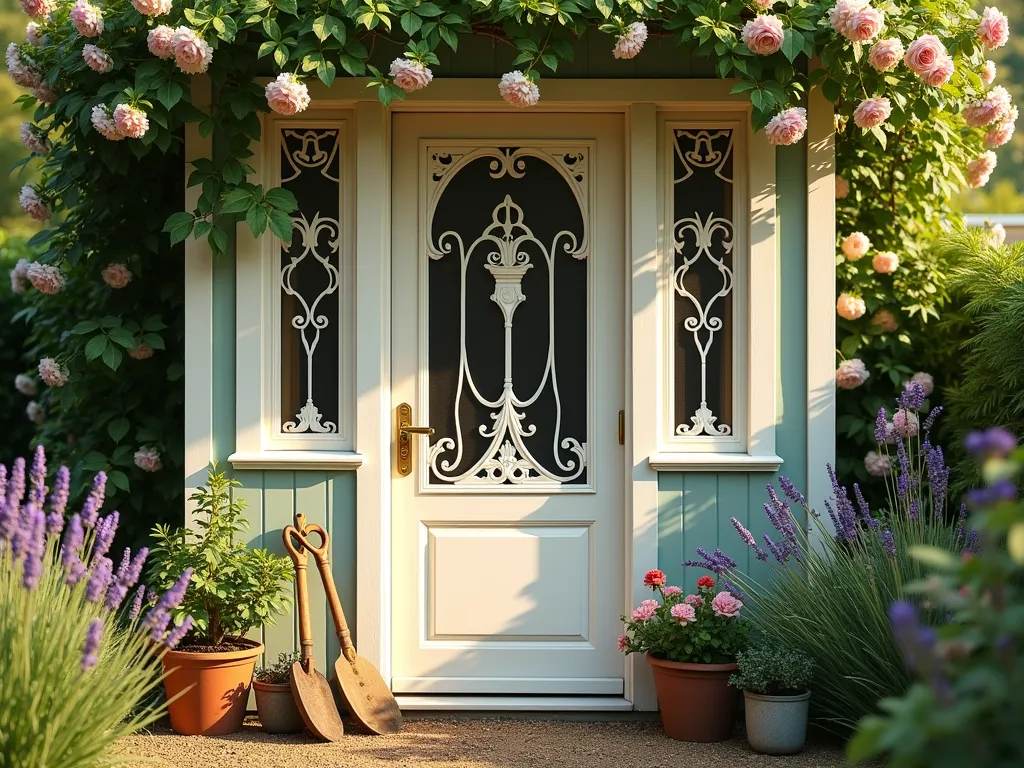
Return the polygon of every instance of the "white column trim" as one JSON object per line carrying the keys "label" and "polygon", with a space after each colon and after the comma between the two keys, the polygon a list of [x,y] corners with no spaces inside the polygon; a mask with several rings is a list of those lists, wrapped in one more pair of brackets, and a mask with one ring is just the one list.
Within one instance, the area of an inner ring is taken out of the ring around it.
{"label": "white column trim", "polygon": [[[810,94],[808,106],[807,157],[807,394],[807,500],[812,507],[823,513],[825,501],[831,494],[824,464],[835,462],[836,441],[835,420],[836,277],[835,270],[835,160],[833,107],[816,87]],[[810,530],[813,537],[820,535],[818,527],[811,525]],[[832,526],[828,516],[823,514],[825,525]]]}

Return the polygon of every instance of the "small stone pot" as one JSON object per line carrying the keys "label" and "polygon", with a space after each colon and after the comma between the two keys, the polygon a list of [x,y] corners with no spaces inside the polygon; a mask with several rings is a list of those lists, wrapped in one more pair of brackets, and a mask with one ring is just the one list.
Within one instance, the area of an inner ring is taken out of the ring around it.
{"label": "small stone pot", "polygon": [[804,747],[807,727],[810,692],[794,696],[776,696],[764,695],[744,691],[746,734],[749,745],[757,752],[772,755],[791,755],[800,752]]}
{"label": "small stone pot", "polygon": [[289,683],[264,683],[254,679],[253,686],[255,694],[257,712],[263,730],[277,734],[291,734],[300,732],[306,727],[294,699]]}
{"label": "small stone pot", "polygon": [[738,690],[728,685],[729,676],[738,669],[736,664],[707,664],[676,662],[657,658],[649,653],[645,656],[652,669],[663,727],[666,735],[673,739],[690,742],[720,742],[730,738],[739,701]]}

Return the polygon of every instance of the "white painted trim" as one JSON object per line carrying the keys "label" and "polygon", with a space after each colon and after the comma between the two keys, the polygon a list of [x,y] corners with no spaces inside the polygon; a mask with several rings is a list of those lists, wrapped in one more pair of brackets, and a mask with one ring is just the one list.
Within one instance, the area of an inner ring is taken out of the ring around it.
{"label": "white painted trim", "polygon": [[449,677],[392,677],[392,691],[408,694],[423,695],[474,695],[487,694],[498,686],[509,696],[522,695],[530,696],[545,695],[557,695],[565,691],[573,691],[575,695],[612,695],[621,696],[623,692],[623,678],[541,678]]}
{"label": "white painted trim", "polygon": [[[627,119],[627,240],[629,247],[625,279],[627,321],[626,326],[626,423],[626,555],[627,583],[625,593],[630,604],[623,607],[624,614],[650,594],[643,584],[644,573],[658,564],[658,478],[646,458],[657,451],[659,430],[657,383],[661,378],[663,363],[660,353],[661,322],[659,305],[657,181],[658,177],[657,112],[655,103],[641,103],[630,106]],[[639,710],[657,710],[657,700],[649,666],[640,655],[626,656],[625,696]]]}
{"label": "white painted trim", "polygon": [[633,709],[632,703],[626,698],[613,696],[474,696],[445,696],[401,695],[394,697],[402,710],[439,711],[510,711],[533,712],[627,712]]}
{"label": "white painted trim", "polygon": [[364,464],[366,457],[359,453],[348,451],[262,451],[258,452],[235,452],[228,457],[228,461],[235,469],[264,470],[282,469],[287,470],[351,470],[359,468]]}
{"label": "white painted trim", "polygon": [[355,361],[356,423],[356,448],[367,458],[357,472],[356,493],[357,577],[357,643],[361,654],[377,667],[385,681],[391,678],[391,479],[392,453],[390,289],[391,163],[391,133],[389,112],[377,101],[357,104],[355,112],[355,160],[357,188],[355,199],[356,242],[355,254],[356,338]]}
{"label": "white painted trim", "polygon": [[776,455],[763,455],[716,453],[660,452],[651,455],[648,459],[649,466],[656,471],[718,472],[749,472],[776,471],[783,465],[783,459]]}
{"label": "white painted trim", "polygon": [[[185,241],[185,364],[184,479],[186,500],[197,486],[205,483],[208,466],[214,456],[213,431],[213,268],[212,255],[206,239],[198,240],[190,238]],[[197,123],[188,123],[185,129],[185,166],[186,182],[193,169],[190,164],[193,159],[212,158],[212,137],[200,137]],[[196,76],[192,82],[192,102],[199,109],[208,111],[211,100],[211,86],[208,76]],[[201,185],[185,190],[184,210],[193,211],[201,194]],[[189,525],[194,504],[186,501],[185,525]]]}
{"label": "white painted trim", "polygon": [[[807,367],[807,496],[809,504],[820,512],[824,513],[824,501],[832,495],[825,469],[826,462],[834,465],[836,448],[835,415],[836,282],[835,265],[836,232],[835,225],[835,161],[833,108],[817,88],[809,96],[807,144]],[[810,525],[811,536],[820,535],[818,526]],[[826,526],[832,526],[828,516],[823,514],[822,519]]]}

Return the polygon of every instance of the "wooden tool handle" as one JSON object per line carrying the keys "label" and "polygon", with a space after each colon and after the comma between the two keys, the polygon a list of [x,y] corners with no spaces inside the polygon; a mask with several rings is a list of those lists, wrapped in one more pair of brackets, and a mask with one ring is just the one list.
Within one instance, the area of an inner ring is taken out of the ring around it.
{"label": "wooden tool handle", "polygon": [[[351,663],[355,662],[357,654],[336,588],[328,557],[329,537],[327,533],[321,526],[311,523],[304,523],[304,517],[299,513],[296,517],[296,522],[301,524],[300,540],[303,546],[312,553],[319,569],[324,586],[327,600],[330,607],[340,645],[344,656]],[[313,533],[317,534],[321,540],[321,544],[318,548],[313,546],[308,537]]]}
{"label": "wooden tool handle", "polygon": [[[302,665],[308,673],[314,668],[313,636],[309,608],[309,602],[307,578],[307,557],[302,545],[303,538],[298,529],[290,525],[283,528],[283,538],[284,544],[294,564],[296,575],[297,599],[297,610],[299,617],[299,633]],[[292,540],[292,536],[299,540],[300,546],[296,547]]]}

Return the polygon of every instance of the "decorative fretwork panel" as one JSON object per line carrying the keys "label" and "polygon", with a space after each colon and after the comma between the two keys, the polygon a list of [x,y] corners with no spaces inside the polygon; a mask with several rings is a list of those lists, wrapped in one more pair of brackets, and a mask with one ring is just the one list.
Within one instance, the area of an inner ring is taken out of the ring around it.
{"label": "decorative fretwork panel", "polygon": [[491,487],[498,492],[511,485],[586,486],[591,469],[587,449],[589,393],[589,197],[588,148],[512,147],[428,148],[426,316],[429,422],[437,431],[430,441],[427,484],[438,488],[471,485],[478,491]]}
{"label": "decorative fretwork panel", "polygon": [[733,432],[733,341],[734,223],[734,138],[732,129],[672,129],[671,251],[673,295],[673,390],[674,434],[678,437],[730,437]]}
{"label": "decorative fretwork panel", "polygon": [[341,354],[340,297],[342,243],[340,130],[336,129],[286,127],[280,130],[280,184],[296,196],[299,208],[292,214],[293,234],[291,242],[282,244],[280,263],[281,372],[280,431],[285,434],[338,435],[341,408],[340,363]]}

